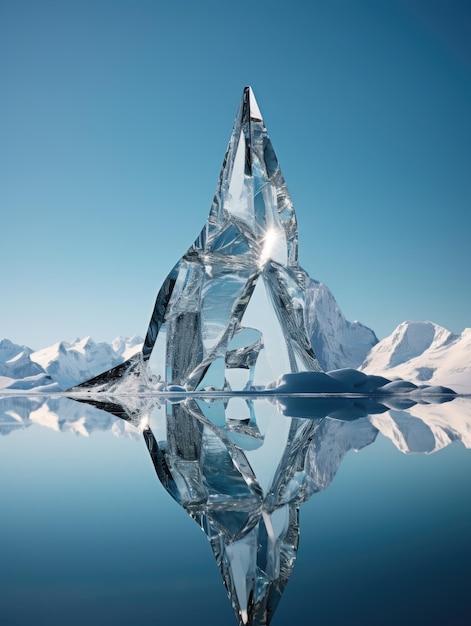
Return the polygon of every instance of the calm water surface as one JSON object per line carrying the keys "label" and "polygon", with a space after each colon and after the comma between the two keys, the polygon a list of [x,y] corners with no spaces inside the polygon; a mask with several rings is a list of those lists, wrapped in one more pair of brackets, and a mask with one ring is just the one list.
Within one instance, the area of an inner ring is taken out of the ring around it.
{"label": "calm water surface", "polygon": [[[471,574],[471,401],[459,398],[449,403],[386,410],[367,416],[313,417],[291,418],[288,411],[263,400],[248,408],[249,414],[237,426],[233,409],[221,423],[220,407],[202,403],[180,416],[173,407],[154,408],[145,415],[159,449],[167,455],[168,476],[175,478],[177,470],[174,437],[165,425],[178,419],[187,428],[199,428],[202,443],[190,465],[208,476],[214,475],[213,444],[221,439],[231,454],[245,454],[267,494],[278,479],[277,471],[296,478],[293,499],[299,509],[299,546],[293,569],[271,623],[277,626],[292,624],[471,624],[470,592]],[[151,624],[234,625],[238,624],[207,537],[187,513],[195,503],[184,500],[182,489],[169,495],[173,482],[164,488],[156,472],[156,453],[152,458],[141,430],[115,415],[66,399],[15,399],[0,397],[0,622],[3,626],[42,625],[104,625]],[[232,478],[222,487],[213,480],[213,489],[226,494],[238,484]],[[283,451],[296,448],[296,472],[293,459]]]}

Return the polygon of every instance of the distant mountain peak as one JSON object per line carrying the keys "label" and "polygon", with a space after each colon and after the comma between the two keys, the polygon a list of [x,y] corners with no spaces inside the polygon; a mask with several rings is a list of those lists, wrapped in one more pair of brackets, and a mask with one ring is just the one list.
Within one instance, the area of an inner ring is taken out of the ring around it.
{"label": "distant mountain peak", "polygon": [[423,383],[448,386],[460,393],[471,393],[471,329],[466,329],[460,334],[453,333],[440,325],[429,321],[421,322],[408,320],[402,323],[388,336],[371,349],[360,369],[364,373],[382,375],[389,378],[398,377],[419,384]]}
{"label": "distant mountain peak", "polygon": [[20,354],[23,353],[29,354],[32,353],[32,349],[24,345],[19,345],[14,343],[8,339],[4,338],[5,339],[0,340],[0,364],[5,363]]}
{"label": "distant mountain peak", "polygon": [[374,331],[357,321],[348,322],[339,307],[333,294],[325,284],[309,277],[306,284],[306,297],[307,329],[316,356],[324,371],[349,367],[356,368],[361,365],[371,348],[377,344],[378,340]]}

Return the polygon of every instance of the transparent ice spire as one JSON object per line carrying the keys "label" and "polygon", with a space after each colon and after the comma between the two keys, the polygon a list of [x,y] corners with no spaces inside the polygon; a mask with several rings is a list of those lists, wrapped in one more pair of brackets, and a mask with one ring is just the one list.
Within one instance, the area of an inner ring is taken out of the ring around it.
{"label": "transparent ice spire", "polygon": [[322,371],[306,331],[305,288],[307,274],[298,265],[298,233],[295,211],[261,114],[251,88],[245,87],[226,153],[209,215],[199,236],[170,272],[159,291],[141,352],[114,368],[77,386],[75,390],[124,392],[135,393],[148,390],[158,380],[165,385],[179,385],[189,391],[217,390],[242,391],[262,389],[283,374],[307,371]]}
{"label": "transparent ice spire", "polygon": [[151,372],[169,384],[183,385],[187,390],[217,389],[222,390],[244,390],[263,387],[280,375],[290,372],[321,370],[305,330],[305,274],[298,264],[298,235],[295,211],[261,114],[251,88],[245,87],[222,167],[215,195],[208,218],[198,238],[173,268],[159,291],[143,347],[143,357]]}

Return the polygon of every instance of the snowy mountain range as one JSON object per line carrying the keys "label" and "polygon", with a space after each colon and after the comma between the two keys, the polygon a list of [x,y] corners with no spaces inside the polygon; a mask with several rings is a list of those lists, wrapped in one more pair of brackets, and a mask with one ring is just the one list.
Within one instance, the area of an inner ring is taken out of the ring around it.
{"label": "snowy mountain range", "polygon": [[460,334],[455,334],[432,322],[422,322],[406,321],[401,324],[387,337],[372,348],[359,368],[363,373],[380,375],[390,378],[401,378],[418,384],[441,385],[453,388],[457,393],[471,394],[471,328],[467,328]]}
{"label": "snowy mountain range", "polygon": [[[325,372],[343,368],[356,368],[368,374],[380,375],[390,379],[400,378],[417,384],[438,385],[450,387],[459,393],[471,393],[471,328],[466,329],[460,334],[455,334],[432,322],[403,322],[387,337],[379,342],[373,330],[356,321],[350,323],[342,313],[333,295],[325,284],[309,278],[306,287],[307,318],[306,323],[316,355]],[[70,343],[63,341],[38,351],[13,343],[7,339],[0,340],[0,388],[11,390],[61,391],[95,376],[123,362],[141,349],[143,338],[136,335],[130,338],[118,337],[110,343],[96,343],[89,337],[78,339]]]}
{"label": "snowy mountain range", "polygon": [[74,385],[89,379],[121,363],[140,350],[143,342],[142,337],[134,336],[130,338],[118,337],[110,344],[105,342],[96,343],[89,337],[78,339],[70,343],[63,341],[38,351],[34,351],[27,347],[14,344],[7,339],[0,340],[0,389],[23,390],[34,389],[38,391],[59,391],[67,389]]}

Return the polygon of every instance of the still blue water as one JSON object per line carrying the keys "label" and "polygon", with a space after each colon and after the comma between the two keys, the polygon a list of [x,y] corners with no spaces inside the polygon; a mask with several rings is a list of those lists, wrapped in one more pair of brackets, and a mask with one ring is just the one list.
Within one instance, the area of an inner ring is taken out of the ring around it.
{"label": "still blue water", "polygon": [[[0,428],[0,622],[1,626],[44,625],[201,625],[209,626],[236,625],[236,620],[211,549],[202,530],[160,485],[141,434],[124,432],[122,419],[96,416],[93,429],[70,427],[67,416],[32,412],[28,420]],[[469,591],[471,579],[471,452],[462,442],[469,441],[471,406],[462,401],[458,428],[464,436],[430,454],[402,453],[393,441],[379,432],[374,441],[357,452],[348,450],[329,485],[302,503],[300,511],[300,542],[296,565],[271,623],[275,626],[294,624],[471,624]],[[7,423],[12,408],[2,414]]]}

